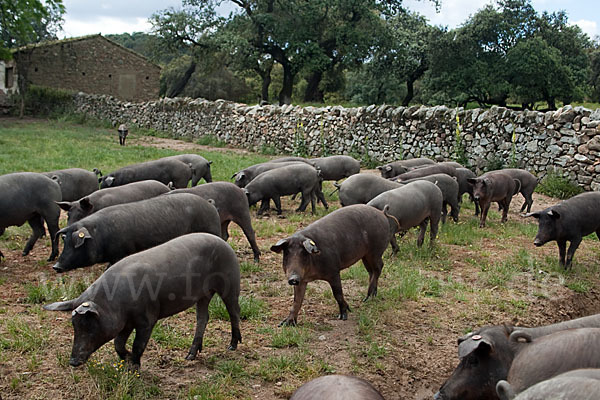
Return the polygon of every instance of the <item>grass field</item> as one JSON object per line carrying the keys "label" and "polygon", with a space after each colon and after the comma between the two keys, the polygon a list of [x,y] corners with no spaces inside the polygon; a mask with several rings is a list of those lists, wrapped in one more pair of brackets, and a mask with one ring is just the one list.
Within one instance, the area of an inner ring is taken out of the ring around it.
{"label": "grass field", "polygon": [[[520,218],[517,212],[523,200],[515,196],[507,224],[499,224],[500,214],[491,210],[486,228],[480,229],[471,203],[464,201],[459,223],[449,222],[441,227],[437,247],[416,249],[416,233],[411,231],[399,241],[400,251],[396,256],[387,250],[377,298],[362,304],[369,277],[360,263],[342,272],[343,291],[352,310],[347,321],[336,320],[337,306],[327,283],[317,281],[309,284],[297,327],[276,326],[287,315],[293,296],[281,269],[281,256],[268,251],[272,244],[328,213],[320,206],[316,215],[293,212],[298,202],[285,199],[283,219],[273,215],[257,218],[255,208],[251,211],[262,258],[259,264],[254,264],[251,249],[239,228],[232,226],[230,243],[240,259],[242,279],[241,305],[243,342],[234,353],[226,350],[230,335],[227,311],[218,297],[212,300],[203,351],[193,363],[184,359],[193,336],[195,317],[193,308],[157,323],[138,372],[130,371],[119,360],[110,343],[98,350],[84,366],[74,369],[68,365],[73,333],[68,314],[44,311],[40,305],[77,296],[105,270],[102,264],[57,276],[46,261],[50,249],[48,238],[39,241],[29,257],[20,254],[31,229],[27,226],[9,228],[0,238],[0,248],[7,257],[0,264],[0,392],[3,399],[252,399],[286,399],[302,382],[327,373],[355,374],[371,381],[387,399],[429,399],[456,365],[456,337],[484,324],[508,323],[537,325],[598,312],[598,259],[600,248],[595,237],[586,237],[576,254],[572,271],[565,272],[558,267],[556,246],[553,242],[537,249],[532,244],[537,228],[534,220]],[[270,157],[229,148],[210,148],[192,143],[145,136],[132,131],[126,147],[119,147],[115,130],[54,121],[0,120],[0,174],[18,171],[45,171],[68,167],[99,168],[106,173],[124,165],[184,152],[196,152],[211,160],[214,180],[229,180],[233,172]],[[535,193],[534,210],[552,204],[557,200]],[[330,182],[324,185],[332,209],[340,207]]]}

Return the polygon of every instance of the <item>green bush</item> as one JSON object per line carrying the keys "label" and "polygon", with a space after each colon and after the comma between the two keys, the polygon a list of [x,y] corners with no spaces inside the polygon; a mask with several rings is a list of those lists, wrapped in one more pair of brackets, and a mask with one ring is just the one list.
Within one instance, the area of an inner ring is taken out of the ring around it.
{"label": "green bush", "polygon": [[30,85],[25,94],[25,110],[27,114],[38,116],[45,116],[66,114],[74,111],[74,103],[73,99],[74,93],[66,90],[50,88],[34,85]]}
{"label": "green bush", "polygon": [[536,191],[543,194],[561,199],[567,199],[583,192],[582,188],[567,178],[555,173],[550,173],[544,177],[544,178],[537,187]]}

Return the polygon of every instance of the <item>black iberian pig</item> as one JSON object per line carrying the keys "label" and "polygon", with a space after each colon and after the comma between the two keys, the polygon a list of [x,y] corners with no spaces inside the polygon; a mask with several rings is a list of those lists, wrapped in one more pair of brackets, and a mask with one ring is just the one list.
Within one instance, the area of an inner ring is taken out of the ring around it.
{"label": "black iberian pig", "polygon": [[313,400],[317,399],[340,400],[384,400],[383,396],[367,381],[358,377],[343,375],[326,375],[312,380],[304,384],[294,392],[290,400]]}
{"label": "black iberian pig", "polygon": [[483,327],[458,339],[458,354],[460,362],[435,396],[435,400],[464,400],[497,399],[496,384],[499,380],[506,379],[508,373],[515,356],[529,344],[511,338],[513,334],[518,338],[525,333],[532,338],[537,338],[556,332],[572,329],[588,327],[600,328],[600,314],[585,317],[537,327],[518,327],[507,324]]}
{"label": "black iberian pig", "polygon": [[[193,233],[176,238],[163,244],[125,258],[114,265],[104,273],[76,299],[44,305],[45,310],[58,311],[72,311],[72,322],[74,329],[74,339],[70,361],[71,367],[85,363],[91,354],[114,337],[115,349],[120,358],[138,367],[154,326],[158,320],[183,311],[196,304],[196,328],[192,344],[186,359],[193,360],[202,349],[203,335],[209,317],[207,308],[215,292],[223,299],[231,320],[232,338],[228,349],[235,350],[241,339],[239,326],[240,310],[238,299],[240,291],[240,270],[237,258],[230,246],[219,237],[204,233]],[[126,343],[134,328],[136,333],[131,352],[126,349]]]}
{"label": "black iberian pig", "polygon": [[525,170],[521,169],[511,168],[506,169],[490,171],[483,175],[484,176],[500,172],[508,175],[515,179],[519,180],[520,184],[521,184],[520,191],[525,200],[519,212],[524,212],[526,208],[528,213],[531,211],[531,207],[533,203],[532,195],[538,183],[537,177]]}
{"label": "black iberian pig", "polygon": [[213,200],[219,214],[221,226],[221,237],[227,241],[229,237],[228,227],[231,220],[241,227],[245,235],[251,246],[254,256],[254,261],[259,263],[260,255],[260,251],[256,242],[255,233],[252,226],[247,197],[244,191],[232,183],[226,182],[215,182],[184,189],[177,189],[169,192],[169,195],[176,193],[189,193],[197,195],[207,200]]}
{"label": "black iberian pig", "polygon": [[185,163],[191,165],[192,173],[192,180],[191,185],[196,186],[202,178],[208,183],[212,182],[211,166],[212,162],[201,156],[196,154],[181,154],[176,156],[165,157],[162,159],[175,159]]}
{"label": "black iberian pig", "polygon": [[445,223],[447,212],[447,206],[450,205],[450,215],[456,223],[458,220],[460,209],[458,199],[459,185],[456,177],[453,177],[446,174],[434,174],[401,182],[407,184],[419,180],[425,180],[433,183],[440,188],[443,196],[442,217],[442,223]]}
{"label": "black iberian pig", "polygon": [[[442,211],[443,199],[443,195],[439,187],[428,181],[420,180],[405,185],[396,189],[384,192],[373,199],[367,204],[378,209],[383,210],[389,206],[389,214],[393,216],[397,223],[395,233],[399,232],[403,233],[416,226],[420,226],[420,233],[417,239],[417,247],[422,246],[428,222],[430,225],[430,246],[434,246]],[[398,246],[396,242],[395,235],[390,238],[393,251],[398,252]]]}
{"label": "black iberian pig", "polygon": [[99,190],[76,201],[69,202],[65,201],[57,203],[61,208],[68,213],[67,225],[74,223],[89,215],[107,207],[114,205],[134,202],[154,197],[170,191],[169,187],[160,182],[153,180],[147,180]]}
{"label": "black iberian pig", "polygon": [[380,172],[382,177],[387,179],[395,177],[399,175],[407,172],[412,167],[424,165],[432,165],[437,163],[435,161],[427,158],[413,158],[415,159],[402,160],[389,163],[382,166],[378,166],[377,168]]}
{"label": "black iberian pig", "polygon": [[220,236],[220,220],[216,208],[205,199],[185,192],[176,195],[160,196],[136,202],[116,205],[105,208],[61,230],[57,234],[63,238],[64,248],[57,262],[53,267],[56,272],[62,272],[103,262],[108,262],[112,264],[129,255],[163,243],[176,237],[193,232],[205,232]]}
{"label": "black iberian pig", "polygon": [[361,260],[369,274],[369,287],[365,300],[377,294],[377,283],[383,267],[382,256],[396,227],[395,222],[381,211],[367,205],[352,205],[337,210],[318,220],[287,238],[278,241],[270,250],[278,253],[283,252],[283,267],[288,283],[294,287],[294,302],[289,315],[279,325],[295,325],[304,297],[307,284],[315,280],[324,280],[329,283],[339,307],[339,319],[346,320],[349,307],[344,299],[341,282],[340,271]]}
{"label": "black iberian pig", "polygon": [[290,165],[302,164],[311,165],[306,162],[292,160],[292,161],[267,162],[263,163],[255,164],[241,170],[232,175],[235,185],[241,188],[245,187],[253,180],[258,176],[263,173],[271,170],[281,168]]}
{"label": "black iberian pig", "polygon": [[101,189],[123,185],[129,183],[145,180],[156,180],[166,185],[172,183],[175,188],[186,188],[192,176],[191,164],[187,164],[175,159],[159,159],[141,163],[133,164],[126,166],[99,178]]}
{"label": "black iberian pig", "polygon": [[558,399],[581,400],[588,400],[596,397],[600,391],[600,369],[578,369],[561,374],[532,386],[515,397],[515,400],[537,400]]}
{"label": "black iberian pig", "polygon": [[513,196],[519,192],[520,188],[520,182],[506,174],[500,172],[476,178],[470,178],[466,180],[473,186],[473,193],[475,201],[479,202],[481,208],[480,223],[479,227],[484,227],[489,209],[492,202],[497,202],[503,211],[501,222],[506,222],[510,204]]}
{"label": "black iberian pig", "polygon": [[[58,254],[58,241],[55,236],[58,230],[58,225],[60,210],[56,204],[62,197],[61,190],[58,183],[42,174],[29,172],[20,172],[0,176],[0,236],[4,233],[5,229],[10,226],[19,226],[28,222],[32,229],[32,234],[26,244],[22,254],[27,255],[31,250],[38,239],[45,235],[44,220],[48,227],[52,244],[52,251],[47,261],[53,260]],[[0,250],[0,259],[4,256]]]}
{"label": "black iberian pig", "polygon": [[386,191],[399,188],[402,184],[394,182],[371,173],[360,173],[351,176],[339,185],[335,183],[334,185],[339,188],[339,198],[342,206],[346,206],[356,204],[366,204],[376,196]]}
{"label": "black iberian pig", "polygon": [[[600,240],[600,192],[589,192],[577,195],[556,205],[552,206],[541,211],[535,212],[525,215],[526,217],[531,216],[539,220],[539,225],[538,232],[535,239],[534,244],[539,247],[550,241],[556,240],[559,250],[559,261],[560,265],[567,269],[571,266],[573,256],[583,237],[595,232]],[[570,245],[568,251],[566,251],[566,242],[570,240]]]}
{"label": "black iberian pig", "polygon": [[394,181],[401,182],[406,181],[411,179],[424,177],[429,175],[438,174],[442,173],[451,176],[456,176],[456,169],[454,166],[441,163],[437,164],[423,166],[409,171],[401,174],[393,178]]}
{"label": "black iberian pig", "polygon": [[480,210],[478,202],[475,202],[473,195],[473,186],[469,184],[467,180],[470,178],[476,178],[475,173],[470,170],[466,168],[456,168],[456,177],[459,185],[459,189],[458,198],[459,206],[462,202],[462,198],[464,193],[468,193],[470,200],[474,203],[475,209],[475,215],[479,215]]}
{"label": "black iberian pig", "polygon": [[267,171],[259,175],[244,188],[248,198],[248,203],[251,206],[262,200],[261,205],[257,213],[259,216],[268,209],[271,198],[275,204],[278,216],[282,213],[280,197],[287,195],[293,195],[299,192],[302,194],[301,204],[296,211],[304,211],[310,200],[313,214],[315,211],[315,197],[319,199],[327,209],[327,203],[320,188],[320,184],[321,180],[317,169],[305,163],[300,162]]}
{"label": "black iberian pig", "polygon": [[96,191],[99,189],[98,179],[96,173],[80,168],[71,168],[67,169],[59,170],[43,173],[43,174],[56,181],[60,185],[62,196],[62,201],[75,201]]}
{"label": "black iberian pig", "polygon": [[322,179],[328,181],[330,180],[337,181],[360,172],[360,162],[350,156],[344,155],[337,155],[325,157],[309,159],[309,163],[319,170],[320,170],[320,175]]}
{"label": "black iberian pig", "polygon": [[581,328],[561,331],[534,339],[523,333],[519,338],[514,332],[511,336],[511,340],[524,339],[528,344],[517,354],[509,370],[506,380],[500,380],[496,385],[498,397],[502,400],[514,399],[515,395],[540,382],[562,373],[582,368],[600,368],[600,328]]}

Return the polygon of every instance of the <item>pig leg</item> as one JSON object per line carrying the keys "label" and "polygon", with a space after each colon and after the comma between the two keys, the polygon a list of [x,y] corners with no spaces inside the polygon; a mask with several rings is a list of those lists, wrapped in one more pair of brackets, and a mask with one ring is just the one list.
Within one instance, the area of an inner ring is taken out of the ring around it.
{"label": "pig leg", "polygon": [[45,235],[45,229],[43,225],[43,221],[40,215],[36,214],[35,216],[28,220],[28,222],[32,229],[32,234],[27,242],[22,254],[24,257],[30,252],[37,240],[41,237]]}
{"label": "pig leg", "polygon": [[565,267],[566,249],[566,241],[564,240],[557,240],[557,244],[559,249],[559,265],[563,267]]}
{"label": "pig leg", "polygon": [[208,320],[209,314],[208,309],[212,296],[212,295],[200,299],[196,304],[196,327],[194,336],[193,341],[187,356],[186,355],[186,360],[194,360],[198,352],[202,351],[203,336]]}
{"label": "pig leg", "polygon": [[532,196],[532,192],[528,192],[522,192],[522,194],[525,199],[525,201],[522,206],[520,212],[523,212],[527,207],[527,213],[529,213],[531,209],[533,202]]}
{"label": "pig leg", "polygon": [[221,238],[225,241],[227,241],[229,237],[228,229],[229,223],[232,221],[228,220],[221,223]]}
{"label": "pig leg", "polygon": [[331,287],[334,297],[338,304],[340,312],[337,319],[343,320],[347,320],[347,312],[350,311],[349,305],[347,303],[344,298],[342,289],[341,280],[339,273],[338,272],[335,276],[331,277],[328,281]]}
{"label": "pig leg", "polygon": [[569,269],[571,266],[573,257],[575,252],[582,240],[582,237],[577,237],[572,239],[568,250],[567,253],[565,265],[565,269]]}
{"label": "pig leg", "polygon": [[328,204],[322,191],[321,187],[319,187],[316,192],[317,198],[323,205],[325,209],[328,209]]}
{"label": "pig leg", "polygon": [[390,244],[392,248],[393,254],[395,254],[397,253],[399,249],[396,238],[396,234],[395,233],[391,236],[390,240]]}
{"label": "pig leg", "polygon": [[446,221],[447,211],[447,204],[445,201],[442,206],[441,215],[441,220],[444,225]]}
{"label": "pig leg", "polygon": [[269,209],[270,198],[268,197],[264,198],[263,198],[259,209],[257,213],[257,215],[261,215],[266,211]]}
{"label": "pig leg", "polygon": [[228,294],[225,298],[222,298],[227,310],[230,317],[232,333],[232,337],[228,350],[237,350],[237,344],[242,342],[242,339],[239,326],[240,322],[239,292],[229,291]]}
{"label": "pig leg", "polygon": [[251,246],[254,256],[254,262],[258,263],[260,258],[261,253],[256,242],[254,229],[253,230],[249,216],[244,215],[238,220],[234,221],[242,228],[243,232]]}
{"label": "pig leg", "polygon": [[300,282],[298,285],[294,286],[294,300],[292,308],[288,317],[283,320],[278,326],[295,326],[297,322],[297,316],[302,305],[306,289],[307,283],[305,282]]}
{"label": "pig leg", "polygon": [[281,202],[279,194],[272,197],[272,198],[276,208],[277,214],[277,215],[281,215],[282,213]]}
{"label": "pig leg", "polygon": [[481,210],[480,220],[480,224],[479,227],[481,228],[485,227],[485,223],[490,206],[491,202],[487,202],[483,204],[480,204]]}
{"label": "pig leg", "polygon": [[[301,203],[299,207],[296,210],[296,212],[303,212],[305,211],[308,204],[312,199],[312,191],[302,191]],[[313,208],[313,212],[314,214],[314,210]]]}
{"label": "pig leg", "polygon": [[132,364],[134,368],[139,368],[140,366],[141,357],[144,351],[151,336],[152,330],[155,323],[151,323],[150,321],[144,321],[142,326],[139,325],[135,327],[136,333],[132,348],[131,358],[130,359]]}
{"label": "pig leg", "polygon": [[[1,235],[5,232],[5,228],[0,228],[0,236],[3,236]],[[3,253],[0,250],[0,260],[4,257],[5,257]],[[600,236],[599,237],[600,239]]]}
{"label": "pig leg", "polygon": [[59,250],[59,238],[57,235],[59,228],[59,214],[54,217],[47,217],[45,218],[49,233],[50,236],[52,249],[50,257],[49,256],[48,261],[52,261],[58,256]]}
{"label": "pig leg", "polygon": [[430,247],[434,247],[439,227],[439,221],[434,218],[430,218]]}
{"label": "pig leg", "polygon": [[509,197],[504,199],[499,203],[503,210],[501,221],[503,223],[507,222],[507,218],[511,197]]}
{"label": "pig leg", "polygon": [[118,334],[114,340],[114,344],[115,350],[120,358],[120,359],[124,360],[128,360],[130,357],[130,352],[126,348],[126,343],[133,330],[132,326],[131,328],[125,328]]}
{"label": "pig leg", "polygon": [[424,239],[426,231],[429,218],[424,219],[419,225],[420,229],[419,235],[417,239],[417,246],[420,247],[421,247],[424,241]]}
{"label": "pig leg", "polygon": [[369,274],[369,283],[367,295],[363,301],[366,301],[371,298],[376,296],[377,292],[378,279],[379,279],[383,266],[383,262],[381,257],[365,256],[362,260],[364,265],[367,270]]}

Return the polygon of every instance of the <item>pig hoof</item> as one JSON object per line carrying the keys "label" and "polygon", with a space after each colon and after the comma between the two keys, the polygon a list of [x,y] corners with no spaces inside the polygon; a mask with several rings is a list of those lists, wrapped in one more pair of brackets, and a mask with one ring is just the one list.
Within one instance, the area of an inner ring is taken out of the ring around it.
{"label": "pig hoof", "polygon": [[347,320],[347,313],[345,312],[341,314],[338,317],[338,319],[343,320],[345,320],[343,321]]}
{"label": "pig hoof", "polygon": [[230,344],[227,349],[231,351],[235,351],[237,348],[237,344],[233,345],[234,344]]}
{"label": "pig hoof", "polygon": [[286,318],[279,324],[279,327],[286,326],[296,326],[296,320],[292,319]]}
{"label": "pig hoof", "polygon": [[196,355],[191,353],[187,353],[189,354],[184,358],[187,359],[185,360],[192,361],[196,359]]}

